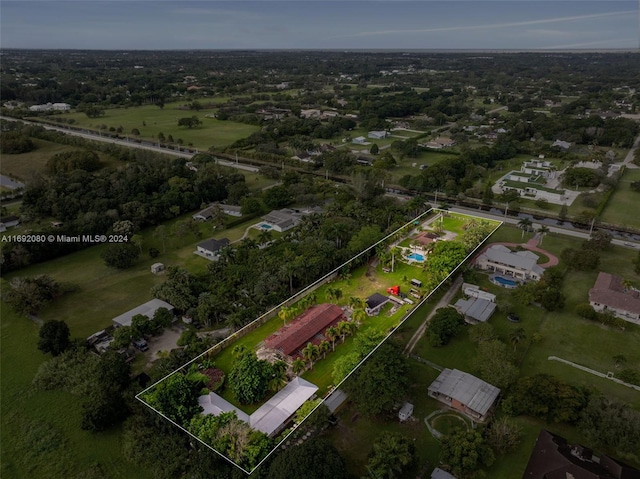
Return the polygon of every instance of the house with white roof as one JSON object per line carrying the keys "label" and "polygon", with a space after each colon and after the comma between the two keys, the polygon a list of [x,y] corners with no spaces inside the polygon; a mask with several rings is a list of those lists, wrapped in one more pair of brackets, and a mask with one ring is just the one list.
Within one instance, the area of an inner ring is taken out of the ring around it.
{"label": "house with white roof", "polygon": [[218,415],[224,412],[234,411],[239,419],[249,424],[252,428],[260,431],[272,437],[282,431],[298,409],[308,400],[314,397],[318,387],[300,377],[296,377],[251,415],[247,414],[215,393],[211,393],[199,397],[199,404],[203,409],[202,414],[209,414]]}
{"label": "house with white roof", "polygon": [[152,319],[158,309],[165,308],[171,312],[173,312],[174,308],[171,304],[159,299],[153,299],[145,303],[112,319],[113,324],[115,328],[126,326],[131,326],[132,318],[137,315],[143,315],[150,319]]}
{"label": "house with white roof", "polygon": [[478,268],[489,271],[493,271],[523,280],[539,280],[542,276],[545,270],[537,264],[539,256],[532,252],[527,250],[521,251],[512,251],[504,245],[492,245],[475,259],[475,264]]}

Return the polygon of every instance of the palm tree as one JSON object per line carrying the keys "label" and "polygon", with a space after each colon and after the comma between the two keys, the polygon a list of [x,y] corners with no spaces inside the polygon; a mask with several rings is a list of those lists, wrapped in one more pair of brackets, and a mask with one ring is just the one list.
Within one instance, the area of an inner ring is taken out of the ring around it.
{"label": "palm tree", "polygon": [[542,245],[542,242],[545,235],[550,231],[548,227],[544,225],[541,225],[539,229],[537,231],[540,235],[540,240],[539,245]]}
{"label": "palm tree", "polygon": [[292,308],[286,307],[282,307],[278,313],[278,317],[282,320],[285,326],[287,322],[295,317],[295,310]]}
{"label": "palm tree", "polygon": [[292,365],[292,369],[294,373],[294,374],[298,375],[305,369],[306,365],[306,364],[302,358],[298,357],[293,361]]}
{"label": "palm tree", "polygon": [[525,231],[528,231],[532,224],[532,222],[528,217],[527,219],[526,217],[521,219],[518,223],[518,227],[521,228],[522,232],[522,239]]}
{"label": "palm tree", "polygon": [[248,352],[248,350],[246,346],[242,344],[237,344],[232,350],[232,354],[236,357],[238,358],[242,356]]}
{"label": "palm tree", "polygon": [[349,306],[354,310],[360,309],[364,309],[366,306],[366,300],[362,298],[354,297],[350,297],[349,300]]}
{"label": "palm tree", "polygon": [[320,343],[319,348],[320,351],[323,355],[323,359],[326,358],[326,353],[331,349],[331,345],[330,344],[327,340],[324,340]]}
{"label": "palm tree", "polygon": [[342,296],[342,291],[340,288],[336,288],[329,286],[326,291],[326,296],[329,301],[333,303],[337,302]]}
{"label": "palm tree", "polygon": [[526,333],[523,327],[518,327],[510,333],[509,339],[514,346],[514,352],[515,352],[518,344],[526,338]]}
{"label": "palm tree", "polygon": [[258,241],[260,245],[265,245],[271,241],[273,236],[272,232],[269,230],[262,230],[258,236]]}
{"label": "palm tree", "polygon": [[287,384],[287,364],[283,361],[276,361],[272,366],[272,376],[269,382],[269,387],[273,392],[277,392],[279,390],[285,385]]}
{"label": "palm tree", "polygon": [[330,341],[332,346],[332,350],[335,351],[335,343],[336,339],[340,336],[340,334],[337,328],[333,326],[331,326],[325,330],[324,336]]}
{"label": "palm tree", "polygon": [[355,310],[354,310],[351,316],[352,321],[357,323],[361,323],[366,319],[367,315],[366,311],[364,309],[360,308]]}
{"label": "palm tree", "polygon": [[313,364],[314,360],[318,358],[320,353],[319,347],[310,342],[302,349],[303,356],[309,361],[311,371],[313,368]]}
{"label": "palm tree", "polygon": [[341,321],[337,326],[338,333],[339,333],[342,340],[342,343],[344,343],[347,334],[351,333],[351,328],[348,321]]}

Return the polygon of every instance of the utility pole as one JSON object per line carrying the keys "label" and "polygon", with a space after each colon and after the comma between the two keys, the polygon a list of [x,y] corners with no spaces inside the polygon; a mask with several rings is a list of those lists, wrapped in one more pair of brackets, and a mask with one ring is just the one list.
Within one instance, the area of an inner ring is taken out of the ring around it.
{"label": "utility pole", "polygon": [[591,237],[594,226],[594,223],[596,218],[594,217],[593,216],[589,232],[589,236]]}

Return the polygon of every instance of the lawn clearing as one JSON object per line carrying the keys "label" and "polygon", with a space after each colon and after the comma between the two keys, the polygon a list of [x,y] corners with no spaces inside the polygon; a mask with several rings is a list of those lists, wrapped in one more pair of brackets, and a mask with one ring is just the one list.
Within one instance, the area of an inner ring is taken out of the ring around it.
{"label": "lawn clearing", "polygon": [[[31,386],[31,382],[40,364],[49,358],[37,350],[38,328],[35,323],[14,313],[3,301],[0,305],[2,347],[0,354],[2,367],[1,406],[2,426],[0,430],[0,448],[3,460],[0,469],[0,476],[8,478],[36,477],[49,478],[104,477],[126,479],[133,477],[144,479],[150,477],[146,471],[127,461],[122,454],[121,431],[119,427],[97,434],[81,430],[81,408],[76,397],[62,391],[34,392]],[[96,474],[101,469],[103,474]]]}
{"label": "lawn clearing", "polygon": [[633,228],[640,229],[640,216],[634,205],[637,205],[640,200],[640,192],[633,191],[629,185],[633,182],[640,181],[640,169],[636,169],[626,168],[619,182],[616,189],[612,194],[600,217],[601,221],[611,224],[626,225]]}
{"label": "lawn clearing", "polygon": [[[98,131],[102,124],[116,129],[122,127],[122,135],[132,136],[131,132],[134,128],[140,131],[140,138],[157,141],[158,133],[163,133],[167,139],[171,134],[176,142],[180,137],[186,146],[190,144],[205,151],[211,146],[224,147],[259,130],[259,127],[231,121],[222,121],[205,115],[214,115],[215,109],[205,109],[198,111],[177,109],[181,104],[173,103],[165,105],[163,110],[154,105],[149,105],[137,107],[112,109],[105,110],[105,116],[98,118],[89,118],[83,113],[72,113],[63,115],[76,121],[74,125]],[[177,123],[180,118],[189,117],[196,115],[203,123],[200,127],[193,128],[179,127]]]}
{"label": "lawn clearing", "polygon": [[[73,151],[82,151],[84,149],[68,145],[64,145],[35,138],[31,138],[37,148],[31,152],[19,154],[3,154],[0,164],[0,173],[22,181],[28,181],[34,173],[40,173],[44,172],[47,161],[55,154]],[[104,154],[98,153],[101,161],[107,166],[115,166],[122,163]]]}

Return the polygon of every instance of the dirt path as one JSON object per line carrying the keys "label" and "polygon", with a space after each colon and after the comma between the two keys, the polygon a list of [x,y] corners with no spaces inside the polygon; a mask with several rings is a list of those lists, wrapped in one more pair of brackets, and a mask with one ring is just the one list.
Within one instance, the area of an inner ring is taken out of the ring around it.
{"label": "dirt path", "polygon": [[439,308],[447,306],[455,295],[462,284],[463,280],[462,276],[458,276],[449,289],[436,305],[430,314],[426,317],[424,321],[416,331],[413,336],[407,344],[404,351],[404,354],[409,355],[412,353],[415,346],[419,340],[424,334],[427,326],[430,320]]}

